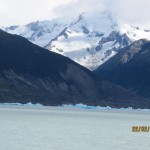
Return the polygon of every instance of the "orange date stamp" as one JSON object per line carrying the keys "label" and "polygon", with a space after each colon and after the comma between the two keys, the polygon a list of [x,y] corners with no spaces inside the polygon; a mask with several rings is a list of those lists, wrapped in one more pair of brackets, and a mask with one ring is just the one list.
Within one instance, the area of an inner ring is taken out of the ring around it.
{"label": "orange date stamp", "polygon": [[150,132],[150,126],[132,126],[132,132]]}

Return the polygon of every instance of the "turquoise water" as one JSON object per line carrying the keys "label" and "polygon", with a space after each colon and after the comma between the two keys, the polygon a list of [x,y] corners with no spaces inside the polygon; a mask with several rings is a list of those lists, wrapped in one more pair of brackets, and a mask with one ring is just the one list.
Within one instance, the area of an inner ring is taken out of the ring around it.
{"label": "turquoise water", "polygon": [[86,110],[70,108],[44,107],[40,106],[34,107],[24,106],[0,106],[0,150],[136,150],[149,150],[150,146],[150,133],[132,133],[132,126],[150,126],[150,112],[134,111],[136,110],[131,111],[99,110]]}

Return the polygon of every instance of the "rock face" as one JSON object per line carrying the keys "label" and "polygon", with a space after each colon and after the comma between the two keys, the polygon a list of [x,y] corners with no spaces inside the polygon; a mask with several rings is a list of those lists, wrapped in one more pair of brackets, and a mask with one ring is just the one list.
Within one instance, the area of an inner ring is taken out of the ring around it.
{"label": "rock face", "polygon": [[4,31],[14,34],[20,35],[26,38],[35,44],[45,48],[49,50],[60,54],[70,58],[70,59],[91,70],[98,68],[102,64],[118,53],[121,48],[128,46],[134,41],[144,38],[150,39],[150,33],[146,29],[145,31],[137,27],[133,27],[129,25],[124,24],[119,21],[109,12],[93,12],[91,13],[83,13],[76,16],[65,18],[57,18],[52,20],[46,21],[41,21],[33,22],[29,24],[22,26],[12,26],[7,28],[3,28]]}
{"label": "rock face", "polygon": [[108,82],[103,81],[96,77],[93,73],[69,59],[65,57],[42,48],[35,45],[31,43],[26,39],[16,35],[12,35],[4,32],[0,29],[0,102],[16,102],[25,103],[29,102],[36,103],[40,103],[45,105],[49,105],[74,104],[81,103],[89,105],[111,106],[114,107],[127,107],[131,106],[137,108],[139,107],[144,108],[148,107],[147,103],[144,99],[139,97],[133,93],[116,86]]}
{"label": "rock face", "polygon": [[150,42],[146,40],[140,40],[135,42],[126,48],[122,49],[117,55],[112,58],[107,62],[98,68],[95,72],[98,75],[114,83],[131,90],[144,97],[150,99]]}

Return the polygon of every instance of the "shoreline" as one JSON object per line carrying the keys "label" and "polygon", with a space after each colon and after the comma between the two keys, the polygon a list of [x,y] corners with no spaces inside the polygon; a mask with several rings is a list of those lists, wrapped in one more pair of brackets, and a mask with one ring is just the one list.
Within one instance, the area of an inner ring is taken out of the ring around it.
{"label": "shoreline", "polygon": [[112,108],[108,106],[107,107],[95,106],[89,106],[81,104],[71,105],[54,106],[44,106],[40,104],[32,104],[31,102],[26,104],[16,103],[0,103],[0,109],[19,109],[19,110],[21,109],[26,110],[24,109],[33,110],[44,110],[42,111],[50,110],[54,111],[56,110],[65,111],[88,112],[97,112],[120,113],[148,113],[148,114],[150,113],[150,109],[134,109],[130,107],[128,108]]}

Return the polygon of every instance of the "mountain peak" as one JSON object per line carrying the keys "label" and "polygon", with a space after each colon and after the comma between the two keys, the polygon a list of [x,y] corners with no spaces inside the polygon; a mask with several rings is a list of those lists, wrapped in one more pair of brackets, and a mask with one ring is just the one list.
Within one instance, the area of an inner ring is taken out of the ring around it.
{"label": "mountain peak", "polygon": [[133,42],[140,39],[150,39],[150,32],[140,29],[140,27],[134,27],[130,25],[122,23],[123,22],[118,21],[114,15],[108,11],[102,12],[96,11],[94,12],[82,13],[77,15],[73,17],[61,18],[57,18],[52,20],[46,21],[38,21],[27,25],[7,28],[2,28],[6,31],[13,34],[17,34],[22,36],[26,38],[35,44],[40,45],[38,46],[44,47],[51,51],[55,52],[70,58],[76,62],[86,67],[91,70],[95,69],[105,62],[118,53],[119,49],[120,49],[129,45]]}

